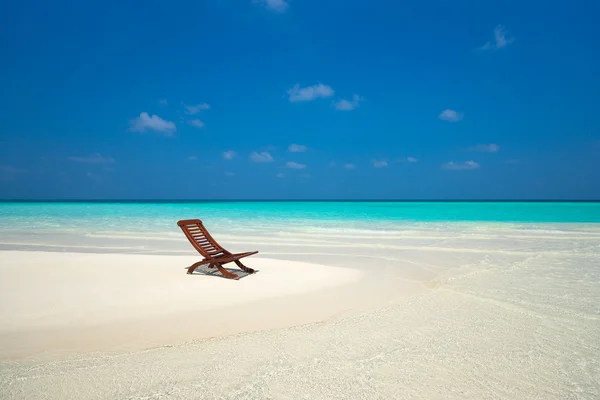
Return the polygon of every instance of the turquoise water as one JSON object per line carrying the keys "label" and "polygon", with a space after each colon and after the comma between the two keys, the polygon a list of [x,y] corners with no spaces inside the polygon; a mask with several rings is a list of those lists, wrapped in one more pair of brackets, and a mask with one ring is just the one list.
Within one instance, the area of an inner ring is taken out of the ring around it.
{"label": "turquoise water", "polygon": [[0,204],[0,227],[15,224],[25,224],[40,227],[66,227],[75,224],[100,224],[106,227],[121,228],[128,223],[136,225],[141,221],[154,227],[171,227],[178,219],[197,218],[216,223],[252,222],[257,221],[266,222],[270,220],[325,223],[362,222],[396,223],[443,222],[500,222],[523,223],[600,223],[600,202],[236,202],[158,203],[64,202],[5,202]]}
{"label": "turquoise water", "polygon": [[[18,248],[37,245],[59,247],[65,245],[89,248],[128,248],[164,250],[173,245],[167,240],[181,238],[181,232],[176,222],[181,219],[201,218],[212,233],[229,240],[236,240],[242,237],[280,237],[288,235],[297,236],[356,235],[364,240],[367,236],[395,235],[401,238],[416,232],[428,232],[435,235],[441,232],[460,232],[464,234],[488,233],[492,229],[508,230],[516,229],[546,233],[584,232],[589,229],[597,229],[600,223],[600,203],[534,202],[514,203],[498,202],[245,202],[22,202],[0,202],[0,248]],[[150,237],[157,239],[149,242]]]}

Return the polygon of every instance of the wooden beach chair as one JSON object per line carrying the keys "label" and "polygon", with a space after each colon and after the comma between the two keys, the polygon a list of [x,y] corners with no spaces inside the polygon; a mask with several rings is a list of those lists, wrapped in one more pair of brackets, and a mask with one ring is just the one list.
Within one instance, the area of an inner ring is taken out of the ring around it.
{"label": "wooden beach chair", "polygon": [[220,273],[226,278],[238,280],[239,276],[223,268],[223,265],[228,263],[233,262],[243,271],[250,274],[256,273],[254,269],[244,266],[239,259],[259,253],[257,251],[234,254],[226,250],[216,242],[204,226],[202,221],[198,219],[191,219],[187,220],[181,220],[176,223],[182,230],[187,238],[193,246],[204,258],[204,259],[190,266],[186,272],[191,275],[198,266],[208,264],[210,268],[217,268]]}

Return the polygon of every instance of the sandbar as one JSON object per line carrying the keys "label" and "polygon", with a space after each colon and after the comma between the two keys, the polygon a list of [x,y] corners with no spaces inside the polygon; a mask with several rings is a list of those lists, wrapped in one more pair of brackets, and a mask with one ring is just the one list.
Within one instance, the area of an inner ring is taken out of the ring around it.
{"label": "sandbar", "polygon": [[238,281],[222,278],[218,272],[207,276],[208,268],[189,276],[185,268],[199,259],[192,256],[72,253],[23,251],[0,251],[0,358],[55,356],[75,353],[143,348],[262,329],[278,328],[313,322],[331,317],[348,309],[343,301],[337,301],[335,288],[357,282],[363,274],[360,270],[304,262],[262,258],[257,255],[243,260],[246,265],[257,270],[255,274],[243,276]]}

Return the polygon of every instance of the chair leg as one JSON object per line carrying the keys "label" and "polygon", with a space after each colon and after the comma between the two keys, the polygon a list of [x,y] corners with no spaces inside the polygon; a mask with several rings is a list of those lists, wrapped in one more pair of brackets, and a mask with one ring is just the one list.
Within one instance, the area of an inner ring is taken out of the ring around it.
{"label": "chair leg", "polygon": [[197,267],[203,263],[204,262],[200,261],[193,264],[193,265],[188,268],[187,274],[192,274]]}
{"label": "chair leg", "polygon": [[222,266],[220,263],[214,263],[213,265],[217,266],[216,267],[223,276],[229,279],[239,280],[239,276],[235,274],[228,271],[224,268]]}
{"label": "chair leg", "polygon": [[249,274],[251,274],[255,273],[255,270],[244,265],[241,261],[237,260],[234,261],[239,268],[245,272]]}

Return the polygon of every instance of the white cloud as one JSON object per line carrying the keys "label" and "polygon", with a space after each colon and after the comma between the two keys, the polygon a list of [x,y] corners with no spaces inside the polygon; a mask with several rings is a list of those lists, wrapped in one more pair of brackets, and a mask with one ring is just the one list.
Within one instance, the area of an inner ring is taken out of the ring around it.
{"label": "white cloud", "polygon": [[96,153],[86,156],[78,157],[80,156],[74,156],[68,157],[68,159],[75,162],[94,163],[114,163],[115,161],[113,158],[109,157],[105,157],[98,153]]}
{"label": "white cloud", "polygon": [[451,109],[447,109],[443,111],[442,112],[439,116],[440,119],[443,120],[451,122],[457,122],[463,119],[464,114]]}
{"label": "white cloud", "polygon": [[286,163],[286,167],[288,168],[295,169],[302,169],[306,168],[306,165],[297,163],[292,161],[290,161]]}
{"label": "white cloud", "polygon": [[336,102],[334,102],[334,106],[337,110],[344,111],[350,111],[355,109],[359,106],[360,102],[364,100],[362,97],[357,94],[354,94],[352,100],[350,100],[342,99]]}
{"label": "white cloud", "polygon": [[199,119],[189,120],[189,124],[197,128],[203,128],[205,124],[200,120]]}
{"label": "white cloud", "polygon": [[266,152],[259,152],[261,153],[256,152],[252,152],[250,156],[250,159],[255,162],[272,162],[273,158],[270,153]]}
{"label": "white cloud", "polygon": [[401,157],[397,160],[398,162],[407,163],[414,163],[418,162],[418,159],[414,157],[408,156],[410,157]]}
{"label": "white cloud", "polygon": [[377,168],[381,168],[386,167],[388,166],[388,162],[384,160],[373,160],[372,162],[374,167]]}
{"label": "white cloud", "polygon": [[343,167],[347,169],[354,169],[356,168],[354,164],[348,163],[346,164],[344,164]]}
{"label": "white cloud", "polygon": [[500,148],[500,146],[496,144],[490,143],[492,144],[480,144],[470,148],[468,150],[472,151],[485,152],[498,152]]}
{"label": "white cloud", "polygon": [[289,151],[292,152],[303,152],[307,151],[308,147],[304,145],[294,144],[290,144],[288,148]]}
{"label": "white cloud", "polygon": [[282,13],[286,11],[288,9],[289,5],[286,0],[254,0],[255,3],[259,3],[262,4],[268,9],[275,12]]}
{"label": "white cloud", "polygon": [[334,90],[330,87],[326,85],[320,83],[315,85],[305,87],[301,87],[297,84],[292,88],[287,91],[289,97],[289,101],[292,102],[310,101],[314,100],[318,98],[324,98],[332,96],[334,94]]}
{"label": "white cloud", "polygon": [[185,105],[184,103],[185,112],[186,114],[193,115],[199,113],[200,111],[207,110],[211,108],[209,104],[205,103],[200,103],[202,104],[194,105]]}
{"label": "white cloud", "polygon": [[134,119],[130,121],[130,131],[145,132],[148,130],[152,130],[163,133],[167,136],[171,136],[176,129],[175,123],[163,119],[156,115],[149,116],[148,112],[142,112],[139,117]]}
{"label": "white cloud", "polygon": [[336,165],[337,164],[333,161],[332,161],[327,165],[330,167],[335,167]]}
{"label": "white cloud", "polygon": [[476,162],[471,160],[464,162],[460,163],[450,162],[447,163],[442,165],[443,170],[444,169],[453,170],[471,170],[479,168],[481,166]]}
{"label": "white cloud", "polygon": [[230,160],[234,158],[236,154],[236,152],[232,150],[227,151],[223,152],[223,158],[227,160]]}
{"label": "white cloud", "polygon": [[489,41],[479,48],[482,50],[494,50],[503,48],[514,42],[514,37],[508,37],[505,27],[499,24],[494,30],[494,41]]}
{"label": "white cloud", "polygon": [[194,161],[197,160],[197,156],[193,155],[191,157],[190,155],[187,159],[190,161]]}
{"label": "white cloud", "polygon": [[275,176],[278,178],[284,178],[285,176],[285,174],[281,173],[277,173]]}

